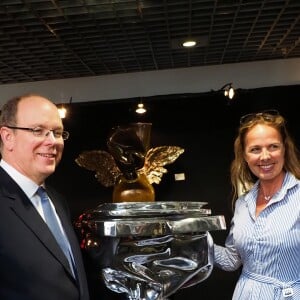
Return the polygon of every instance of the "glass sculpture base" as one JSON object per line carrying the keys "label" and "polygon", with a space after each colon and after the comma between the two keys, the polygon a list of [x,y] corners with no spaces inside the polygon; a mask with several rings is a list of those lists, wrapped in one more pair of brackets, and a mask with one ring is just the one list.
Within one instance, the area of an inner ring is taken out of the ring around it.
{"label": "glass sculpture base", "polygon": [[131,300],[165,300],[181,288],[186,288],[199,283],[209,277],[213,268],[213,241],[208,231],[226,229],[225,221],[223,216],[211,216],[211,211],[202,207],[208,203],[200,202],[129,202],[127,203],[105,203],[81,215],[77,225],[82,238],[82,244],[95,261],[102,272],[102,278],[109,289],[117,293],[123,293]]}

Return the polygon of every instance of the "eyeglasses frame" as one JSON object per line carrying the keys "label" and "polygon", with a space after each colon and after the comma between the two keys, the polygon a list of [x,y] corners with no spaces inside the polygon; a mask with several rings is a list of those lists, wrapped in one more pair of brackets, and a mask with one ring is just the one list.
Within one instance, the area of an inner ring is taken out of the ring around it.
{"label": "eyeglasses frame", "polygon": [[53,134],[54,138],[59,139],[57,138],[62,138],[63,140],[67,140],[69,137],[69,132],[64,130],[62,132],[61,137],[56,137],[54,131],[55,133],[56,129],[47,129],[40,127],[31,128],[27,127],[22,127],[6,125],[4,126],[11,129],[14,129],[28,131],[32,132],[34,136],[40,137],[39,136],[35,134],[37,129],[41,129],[49,131],[43,136],[46,137],[47,137],[51,131]]}

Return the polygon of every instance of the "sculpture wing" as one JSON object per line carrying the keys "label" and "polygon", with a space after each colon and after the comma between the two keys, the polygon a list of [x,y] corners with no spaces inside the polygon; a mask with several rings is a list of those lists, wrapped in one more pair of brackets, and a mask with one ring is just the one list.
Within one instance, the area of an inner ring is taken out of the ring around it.
{"label": "sculpture wing", "polygon": [[184,152],[183,148],[176,146],[159,146],[161,147],[152,148],[147,152],[144,166],[142,170],[146,175],[148,180],[149,180],[150,184],[154,183],[158,184],[161,180],[163,174],[167,173],[167,169],[164,168],[164,166],[172,163]]}
{"label": "sculpture wing", "polygon": [[105,151],[99,150],[93,150],[91,151],[85,151],[80,154],[74,161],[81,167],[88,169],[88,170],[96,172],[95,176],[97,179],[103,186],[108,187],[115,185],[117,178],[122,174],[118,168],[112,155]]}

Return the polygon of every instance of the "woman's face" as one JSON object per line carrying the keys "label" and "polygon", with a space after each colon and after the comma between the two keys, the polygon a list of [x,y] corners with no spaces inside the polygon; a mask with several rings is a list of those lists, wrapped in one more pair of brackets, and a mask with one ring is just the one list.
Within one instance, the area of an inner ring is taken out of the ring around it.
{"label": "woman's face", "polygon": [[250,169],[253,174],[261,180],[271,180],[278,176],[282,172],[284,164],[284,153],[285,151],[281,135],[276,129],[267,125],[261,124],[257,124],[252,128],[248,131],[245,137],[245,150],[244,155]]}

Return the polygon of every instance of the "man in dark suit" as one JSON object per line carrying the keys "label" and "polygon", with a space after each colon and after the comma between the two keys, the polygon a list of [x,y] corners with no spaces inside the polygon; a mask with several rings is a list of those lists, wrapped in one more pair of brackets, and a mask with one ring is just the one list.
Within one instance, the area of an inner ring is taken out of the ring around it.
{"label": "man in dark suit", "polygon": [[[78,240],[72,225],[66,204],[60,195],[46,186],[45,179],[54,172],[62,156],[65,141],[69,136],[68,132],[64,131],[62,121],[54,103],[43,97],[33,94],[29,94],[9,100],[2,108],[0,120],[1,147],[0,178],[0,300],[88,300],[89,296],[86,276]],[[65,254],[51,230],[43,207],[42,200],[37,191],[42,186],[47,190],[50,205],[54,213],[54,218],[65,240],[68,254]]]}

